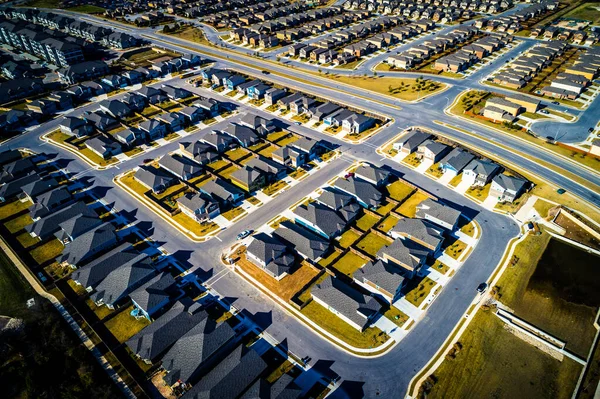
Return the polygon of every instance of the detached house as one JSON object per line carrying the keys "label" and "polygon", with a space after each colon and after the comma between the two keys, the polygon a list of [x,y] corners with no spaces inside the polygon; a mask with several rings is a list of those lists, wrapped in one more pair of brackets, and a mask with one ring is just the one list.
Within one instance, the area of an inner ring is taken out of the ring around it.
{"label": "detached house", "polygon": [[134,178],[150,190],[157,194],[162,192],[172,185],[177,184],[178,179],[169,173],[161,169],[150,167],[142,166],[134,173]]}
{"label": "detached house", "polygon": [[478,186],[482,187],[488,184],[494,176],[501,171],[501,167],[495,163],[489,161],[474,159],[463,169],[462,180],[468,182],[470,186]]}
{"label": "detached house", "polygon": [[369,262],[354,273],[353,278],[355,282],[364,288],[391,304],[397,300],[405,283],[405,278],[400,269],[391,263],[378,260],[374,262]]}
{"label": "detached house", "polygon": [[416,208],[416,217],[428,220],[429,221],[450,231],[455,229],[462,212],[455,209],[437,202],[429,198],[419,204]]}
{"label": "detached house", "polygon": [[186,193],[184,196],[180,197],[176,200],[179,206],[179,209],[185,214],[194,220],[199,223],[204,223],[212,219],[220,214],[220,210],[219,203],[214,199],[209,196],[198,193]]}
{"label": "detached house", "polygon": [[268,274],[277,280],[281,279],[290,273],[295,261],[293,254],[289,252],[287,247],[279,240],[264,233],[259,233],[253,236],[252,242],[248,245],[247,252],[247,258],[262,269]]}
{"label": "detached house", "polygon": [[492,180],[489,196],[496,197],[499,202],[512,202],[524,192],[527,186],[527,181],[519,178],[509,176],[502,174],[500,174],[495,176]]}

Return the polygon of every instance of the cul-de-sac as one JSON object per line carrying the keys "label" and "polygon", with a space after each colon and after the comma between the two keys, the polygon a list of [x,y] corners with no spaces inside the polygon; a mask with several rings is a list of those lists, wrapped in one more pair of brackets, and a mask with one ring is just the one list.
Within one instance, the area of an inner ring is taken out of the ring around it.
{"label": "cul-de-sac", "polygon": [[600,2],[579,0],[1,0],[0,5],[0,385],[3,398],[291,399],[400,398],[594,399],[600,397],[600,94]]}

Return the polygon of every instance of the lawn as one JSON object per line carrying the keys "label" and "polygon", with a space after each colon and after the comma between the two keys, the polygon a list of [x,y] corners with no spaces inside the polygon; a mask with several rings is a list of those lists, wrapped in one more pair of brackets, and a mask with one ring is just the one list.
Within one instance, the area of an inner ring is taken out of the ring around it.
{"label": "lawn", "polygon": [[[357,77],[341,75],[323,75],[333,80],[366,90],[371,91],[390,96],[407,101],[413,101],[434,93],[443,89],[446,85],[428,80],[423,80],[422,83],[417,82],[417,79],[407,78],[371,77]],[[420,92],[417,87],[421,88]]]}
{"label": "lawn", "polygon": [[232,161],[237,161],[246,157],[250,154],[250,152],[244,148],[240,147],[226,152],[225,156]]}
{"label": "lawn", "polygon": [[462,180],[462,172],[452,178],[448,184],[453,187],[457,187],[460,183]]}
{"label": "lawn", "polygon": [[185,214],[181,212],[173,216],[172,215],[172,219],[181,226],[184,230],[189,231],[199,236],[203,236],[208,234],[216,230],[220,227],[216,223],[208,222],[203,224],[199,223],[195,220]]}
{"label": "lawn", "polygon": [[53,239],[48,242],[33,249],[30,253],[34,260],[40,265],[41,265],[50,260],[54,259],[60,255],[64,249],[62,242],[57,239]]}
{"label": "lawn", "polygon": [[433,280],[428,277],[424,277],[415,288],[412,289],[405,294],[405,299],[412,304],[418,308],[427,297],[431,291],[437,284]]}
{"label": "lawn", "polygon": [[223,217],[230,221],[246,213],[246,211],[241,207],[237,207],[229,210],[223,213],[222,214]]}
{"label": "lawn", "polygon": [[144,317],[140,318],[136,318],[130,315],[130,313],[133,309],[133,305],[131,305],[120,312],[105,323],[105,327],[109,330],[119,342],[123,343],[145,327],[150,324],[150,321]]}
{"label": "lawn", "polygon": [[479,186],[473,186],[466,190],[465,195],[466,195],[477,201],[482,202],[488,197],[491,186],[491,183],[489,183],[483,187]]}
{"label": "lawn", "polygon": [[0,251],[0,314],[11,317],[21,317],[26,310],[26,302],[28,299],[36,296],[32,288],[27,282],[8,258],[5,253]]}
{"label": "lawn", "polygon": [[33,223],[33,221],[28,212],[27,213],[16,217],[4,223],[5,227],[7,228],[9,232],[13,234],[21,231],[24,227]]}
{"label": "lawn", "polygon": [[279,148],[274,145],[269,145],[261,150],[259,153],[261,155],[265,157],[270,158],[272,153],[278,149]]}
{"label": "lawn", "polygon": [[585,3],[576,8],[565,15],[566,18],[580,19],[585,20],[591,21],[591,23],[595,25],[600,24],[600,2],[591,2],[589,3]]}
{"label": "lawn", "polygon": [[391,202],[387,202],[381,205],[376,209],[376,213],[377,213],[382,216],[384,216],[391,212],[395,207],[397,205]]}
{"label": "lawn", "polygon": [[534,208],[537,212],[542,218],[546,218],[548,215],[548,211],[552,208],[556,206],[556,205],[549,202],[545,201],[542,199],[537,199],[535,203],[534,204]]}
{"label": "lawn", "polygon": [[340,247],[344,248],[345,249],[351,246],[360,236],[359,234],[352,230],[347,230],[347,231],[343,233],[340,237],[339,242]]}
{"label": "lawn", "polygon": [[411,195],[415,190],[414,188],[405,183],[401,180],[399,180],[387,186],[388,193],[391,198],[399,202],[403,201]]}
{"label": "lawn", "polygon": [[119,178],[118,180],[123,184],[138,194],[143,196],[150,190],[146,186],[142,185],[137,179],[134,178],[135,171],[131,171]]}
{"label": "lawn", "polygon": [[438,179],[442,176],[444,172],[443,171],[440,167],[439,163],[435,163],[437,164],[432,165],[425,173],[431,177],[435,178],[433,179]]}
{"label": "lawn", "polygon": [[376,327],[368,327],[365,331],[361,332],[350,325],[313,300],[302,309],[301,313],[310,319],[331,334],[344,341],[350,345],[357,348],[374,348],[379,346],[386,342],[389,337]]}
{"label": "lawn", "polygon": [[231,163],[225,160],[221,159],[206,165],[208,168],[214,171],[217,171],[228,166]]}
{"label": "lawn", "polygon": [[307,173],[304,169],[298,168],[289,174],[289,177],[294,178],[292,179],[300,180],[304,177],[308,175],[308,171]]}
{"label": "lawn", "polygon": [[323,258],[319,260],[318,264],[323,267],[327,267],[341,254],[341,250],[340,252],[333,250],[330,254]]}
{"label": "lawn", "polygon": [[24,201],[17,200],[0,206],[0,220],[3,220],[11,216],[16,214],[29,208],[33,204],[30,200]]}
{"label": "lawn", "polygon": [[549,398],[566,399],[571,397],[582,366],[567,357],[561,362],[553,358],[504,329],[504,323],[490,311],[479,311],[460,339],[461,348],[454,358],[448,357],[434,373],[433,381],[436,381],[427,397],[432,398]]}
{"label": "lawn", "polygon": [[397,223],[399,220],[398,218],[392,215],[390,215],[378,224],[377,228],[382,231],[386,233],[392,229]]}
{"label": "lawn", "polygon": [[351,278],[354,272],[366,264],[367,260],[351,252],[347,252],[345,255],[338,259],[335,263],[330,266],[335,269],[339,272],[345,274]]}
{"label": "lawn", "polygon": [[453,258],[454,259],[458,259],[465,250],[467,248],[467,244],[462,241],[458,240],[457,240],[445,249],[444,253]]}
{"label": "lawn", "polygon": [[416,152],[415,152],[411,154],[402,159],[402,162],[408,166],[412,168],[416,168],[417,167],[421,164],[422,160],[421,160]]}
{"label": "lawn", "polygon": [[266,138],[268,141],[276,143],[276,142],[291,133],[288,133],[290,132],[283,130],[279,130],[281,131],[278,131],[268,134]]}
{"label": "lawn", "polygon": [[29,233],[25,232],[16,237],[19,242],[25,249],[30,247],[38,243],[40,239],[32,237]]}
{"label": "lawn", "polygon": [[434,263],[429,267],[433,270],[437,270],[436,271],[442,274],[446,274],[452,269],[446,265],[442,263],[437,259],[436,259]]}
{"label": "lawn", "polygon": [[233,173],[240,169],[239,167],[233,164],[232,164],[228,167],[224,169],[223,169],[217,173],[221,176],[221,177],[225,179],[229,179]]}
{"label": "lawn", "polygon": [[365,213],[363,216],[356,221],[356,227],[361,230],[363,231],[367,231],[377,223],[380,219],[380,218],[373,215],[369,213]]}
{"label": "lawn", "polygon": [[78,12],[82,13],[93,14],[100,14],[105,12],[104,8],[93,5],[81,5],[79,6],[78,6],[67,8],[68,11]]}
{"label": "lawn", "polygon": [[395,307],[393,306],[389,306],[387,310],[384,311],[383,316],[386,317],[394,323],[399,327],[402,327],[410,317]]}
{"label": "lawn", "polygon": [[288,185],[285,181],[281,180],[279,180],[266,187],[262,190],[264,194],[269,196],[273,196],[279,192],[281,190],[285,189]]}
{"label": "lawn", "polygon": [[304,263],[290,274],[278,281],[243,256],[236,264],[275,295],[281,298],[287,302],[299,291],[311,281],[319,273],[314,268]]}
{"label": "lawn", "polygon": [[472,221],[468,223],[461,227],[460,231],[464,234],[470,237],[474,237],[475,233],[475,223]]}
{"label": "lawn", "polygon": [[[93,311],[100,321],[101,320],[102,320],[106,317],[112,314],[115,310],[111,309],[104,305],[100,306],[96,305],[91,299],[88,299],[85,301],[87,306]],[[70,283],[73,280],[69,280]],[[77,284],[72,283],[75,285]]]}
{"label": "lawn", "polygon": [[415,216],[416,212],[416,206],[418,205],[429,197],[425,194],[419,191],[417,191],[410,197],[404,202],[402,204],[397,210],[397,212],[406,217],[410,217],[411,218]]}
{"label": "lawn", "polygon": [[391,238],[387,239],[380,236],[372,232],[365,236],[362,240],[358,242],[355,246],[360,249],[372,256],[375,256],[377,253],[383,246],[391,244],[392,240]]}
{"label": "lawn", "polygon": [[288,145],[298,140],[299,138],[299,137],[293,134],[291,134],[279,140],[277,143],[279,146],[283,146]]}

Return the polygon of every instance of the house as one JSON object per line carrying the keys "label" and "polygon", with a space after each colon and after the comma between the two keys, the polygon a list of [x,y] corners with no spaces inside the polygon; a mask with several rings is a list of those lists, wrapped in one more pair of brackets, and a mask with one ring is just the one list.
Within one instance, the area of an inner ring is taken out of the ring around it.
{"label": "house", "polygon": [[277,280],[280,280],[292,271],[295,261],[294,255],[289,251],[288,247],[277,238],[263,233],[257,233],[253,238],[246,251],[247,258],[262,269],[268,274]]}
{"label": "house", "polygon": [[222,179],[218,178],[204,184],[199,188],[200,192],[205,194],[216,200],[221,204],[226,205],[232,205],[237,203],[244,198],[244,194],[242,190]]}
{"label": "house", "polygon": [[350,134],[358,134],[366,130],[371,127],[376,123],[374,119],[361,114],[354,113],[342,121],[342,130]]}
{"label": "house", "polygon": [[162,85],[161,87],[161,91],[163,91],[167,96],[169,98],[172,100],[178,100],[187,98],[192,96],[191,92],[185,89],[168,85]]}
{"label": "house", "polygon": [[526,188],[529,183],[525,180],[503,174],[499,174],[493,177],[489,193],[489,196],[496,197],[499,202],[514,202],[515,199],[519,197]]}
{"label": "house", "polygon": [[279,99],[283,98],[287,95],[287,91],[285,89],[271,88],[266,91],[264,96],[265,98],[265,102],[267,105],[271,105],[276,104]]}
{"label": "house", "polygon": [[151,261],[147,255],[138,251],[129,242],[124,242],[111,250],[92,260],[72,273],[70,277],[75,283],[90,292],[108,276],[113,272],[122,267],[128,268],[129,266],[140,262],[144,262],[150,265]]}
{"label": "house", "polygon": [[177,289],[174,277],[168,272],[164,272],[156,275],[128,294],[135,309],[136,316],[144,315],[148,320],[152,320],[152,316],[170,303],[173,295],[180,294],[181,290]]}
{"label": "house", "polygon": [[354,176],[368,182],[377,187],[382,187],[386,185],[389,181],[391,173],[379,167],[367,164],[361,164],[354,172]]}
{"label": "house", "polygon": [[246,126],[239,125],[235,124],[230,124],[225,128],[224,132],[232,137],[236,139],[240,146],[246,148],[258,143],[260,139],[257,133],[253,129]]}
{"label": "house", "polygon": [[427,248],[423,247],[412,240],[396,239],[391,244],[383,246],[376,254],[377,258],[387,263],[391,263],[396,266],[401,267],[405,272],[410,279],[418,271],[421,266],[425,264],[430,252]]}
{"label": "house", "polygon": [[444,173],[450,173],[454,175],[458,175],[475,157],[475,156],[468,152],[459,148],[453,148],[440,162],[440,167]]}
{"label": "house", "polygon": [[436,141],[429,139],[419,145],[417,151],[417,156],[419,159],[423,159],[431,161],[434,163],[436,163],[441,160],[443,156],[447,154],[450,151],[451,147]]}
{"label": "house", "polygon": [[261,398],[301,399],[303,390],[299,385],[294,382],[294,377],[288,374],[284,374],[271,384],[265,378],[259,378],[244,394],[241,399]]}
{"label": "house", "polygon": [[144,97],[149,104],[156,104],[164,102],[168,99],[166,95],[160,90],[153,87],[147,86],[144,86],[135,93]]}
{"label": "house", "polygon": [[103,112],[99,111],[91,112],[91,113],[86,111],[82,116],[86,121],[94,126],[99,130],[103,132],[106,132],[120,126],[120,124],[117,120]]}
{"label": "house", "polygon": [[245,113],[241,118],[239,123],[243,126],[248,127],[256,131],[259,135],[264,136],[277,130],[274,119],[268,119],[257,115],[252,113]]}
{"label": "house", "polygon": [[10,149],[8,150],[2,151],[0,154],[0,165],[4,165],[10,163],[12,163],[22,158],[23,156],[19,150],[15,149]]}
{"label": "house", "polygon": [[125,129],[117,132],[112,136],[119,142],[125,146],[129,148],[133,146],[137,141],[138,139],[138,135],[133,130],[129,129]]}
{"label": "house", "polygon": [[63,185],[46,192],[38,195],[35,199],[35,201],[29,208],[29,214],[33,221],[37,221],[41,218],[46,216],[69,204],[73,202],[73,197],[67,188]]}
{"label": "house", "polygon": [[191,300],[184,299],[179,301],[170,309],[127,341],[126,345],[133,353],[137,357],[146,363],[151,364],[159,359],[161,355],[165,354],[181,337],[208,317],[205,311],[199,310]]}
{"label": "house", "polygon": [[167,126],[159,120],[155,119],[149,119],[142,122],[138,125],[138,128],[142,133],[147,140],[153,141],[164,137],[167,131]]}
{"label": "house", "polygon": [[178,111],[179,113],[183,115],[186,121],[186,124],[194,124],[202,120],[206,116],[206,112],[204,109],[194,106],[187,106]]}
{"label": "house", "polygon": [[218,100],[211,98],[205,97],[201,97],[193,104],[205,112],[205,116],[209,116],[217,114],[221,108],[221,104]]}
{"label": "house", "polygon": [[33,203],[37,202],[37,197],[49,191],[53,190],[59,186],[59,182],[52,177],[41,179],[37,179],[28,183],[25,181],[21,181],[20,184],[22,192],[21,200],[26,199]]}
{"label": "house", "polygon": [[204,143],[200,141],[191,142],[181,142],[179,146],[179,150],[182,155],[190,159],[195,161],[201,165],[209,164],[215,161],[219,158],[219,154],[213,151],[213,147],[211,145]]}
{"label": "house", "polygon": [[118,75],[107,75],[101,79],[101,81],[110,87],[115,90],[121,88],[126,87],[128,83],[126,79],[122,76]]}
{"label": "house", "polygon": [[470,186],[480,186],[482,187],[488,184],[495,175],[501,172],[501,167],[495,163],[490,161],[474,159],[463,170],[462,181],[468,182]]}
{"label": "house", "polygon": [[261,155],[256,155],[246,162],[245,161],[245,166],[256,169],[265,175],[266,183],[268,183],[285,178],[287,172],[287,168],[279,163],[272,160]]}
{"label": "house", "polygon": [[90,134],[94,131],[93,126],[87,123],[87,121],[81,118],[67,116],[62,119],[59,125],[61,132],[70,135],[80,138],[86,136]]}
{"label": "house", "polygon": [[[179,382],[187,384],[191,381],[197,380],[197,376],[213,368],[220,359],[220,354],[233,342],[236,335],[234,330],[228,323],[224,322],[218,323],[213,319],[209,317],[205,317],[176,341],[174,345],[162,356],[161,364],[167,373],[162,377],[168,386],[172,386]],[[193,348],[192,352],[189,348]]]}
{"label": "house", "polygon": [[128,92],[120,99],[127,107],[133,111],[139,112],[143,110],[146,106],[148,102],[147,98],[138,93],[132,92]]}
{"label": "house", "polygon": [[417,205],[415,216],[429,221],[450,231],[453,231],[456,227],[461,214],[461,212],[451,207],[447,206],[428,198]]}
{"label": "house", "polygon": [[404,218],[399,220],[393,228],[388,233],[392,238],[408,239],[413,241],[430,250],[433,254],[437,253],[440,249],[444,240],[443,230],[424,219],[412,218]]}
{"label": "house", "polygon": [[264,360],[252,348],[248,348],[244,345],[239,345],[229,355],[202,377],[200,381],[184,394],[181,399],[224,398],[235,398],[240,397],[243,392],[258,379],[259,376],[263,373],[267,366]]}
{"label": "house", "polygon": [[303,227],[302,226],[289,221],[280,222],[280,226],[272,233],[274,237],[278,239],[290,249],[309,261],[314,263],[318,262],[329,249],[329,242],[322,237]]}
{"label": "house", "polygon": [[383,202],[383,195],[375,185],[354,176],[352,176],[347,179],[340,178],[335,181],[334,187],[355,197],[359,204],[365,208],[372,209],[376,208]]}
{"label": "house", "polygon": [[19,177],[0,185],[0,202],[6,202],[14,197],[22,195],[22,185],[29,184],[37,181],[41,178],[35,171],[31,171],[24,176]]}
{"label": "house", "polygon": [[99,156],[104,159],[109,159],[115,155],[121,153],[122,149],[121,145],[117,142],[111,140],[102,135],[98,135],[85,141],[85,146]]}
{"label": "house", "polygon": [[236,139],[230,135],[217,131],[211,131],[211,133],[204,136],[201,141],[206,143],[212,146],[218,153],[222,153],[226,151],[232,147],[236,143]]}
{"label": "house", "polygon": [[403,135],[401,139],[393,144],[393,149],[399,152],[407,155],[417,151],[419,146],[424,142],[433,136],[429,133],[425,132],[418,129],[413,129],[405,135]]}
{"label": "house", "polygon": [[296,114],[301,114],[307,111],[315,105],[316,101],[316,100],[310,97],[302,96],[300,96],[296,101],[289,103],[289,107],[292,112]]}
{"label": "house", "polygon": [[493,107],[498,108],[508,113],[513,116],[518,116],[522,109],[521,105],[500,97],[492,97],[486,101],[486,107]]}
{"label": "house", "polygon": [[294,209],[295,222],[328,239],[335,237],[341,234],[346,227],[348,223],[340,214],[333,209],[327,206],[317,202],[306,204],[302,204]]}
{"label": "house", "polygon": [[33,162],[31,157],[26,157],[14,161],[3,166],[2,171],[0,175],[0,183],[6,183],[10,181],[25,175],[36,170],[36,164]]}
{"label": "house", "polygon": [[258,169],[246,165],[231,174],[230,178],[233,183],[248,192],[254,192],[259,190],[266,185],[267,181],[266,176],[263,172]]}
{"label": "house", "polygon": [[171,174],[163,170],[163,169],[146,166],[140,166],[134,175],[134,178],[150,190],[157,194],[178,183],[178,179]]}
{"label": "house", "polygon": [[43,240],[51,236],[60,229],[59,225],[64,221],[78,217],[97,217],[97,214],[92,209],[87,207],[84,202],[79,201],[39,219],[32,224],[25,226],[25,230],[33,237],[38,237]]}
{"label": "house", "polygon": [[326,206],[336,211],[346,223],[351,223],[357,218],[361,211],[362,207],[359,205],[354,196],[332,187],[324,187],[320,196],[316,198],[317,202]]}
{"label": "house", "polygon": [[154,119],[158,121],[163,123],[169,131],[175,132],[183,129],[186,125],[186,119],[184,115],[178,112],[168,112],[155,116]]}
{"label": "house", "polygon": [[517,94],[511,94],[505,98],[513,103],[518,105],[524,108],[526,112],[535,113],[540,109],[541,101],[531,97],[523,95]]}
{"label": "house", "polygon": [[357,270],[353,275],[353,280],[362,287],[391,304],[395,302],[405,284],[405,278],[401,270],[392,263],[377,260],[374,262],[369,262],[365,265]]}
{"label": "house", "polygon": [[316,107],[312,108],[308,111],[312,122],[319,122],[329,115],[339,110],[341,107],[336,104],[328,102],[326,102]]}
{"label": "house", "polygon": [[313,300],[318,303],[344,321],[361,332],[368,326],[370,322],[381,310],[381,306],[377,300],[371,296],[365,295],[338,279],[328,276],[324,281],[314,287],[311,291]]}
{"label": "house", "polygon": [[237,86],[245,82],[246,78],[240,75],[230,75],[226,77],[225,77],[222,82],[226,89],[230,90],[234,90]]}
{"label": "house", "polygon": [[74,269],[82,262],[86,261],[100,252],[114,245],[118,239],[115,226],[111,222],[106,222],[95,227],[76,237],[71,241],[66,244],[63,253],[55,259],[60,264],[64,264],[68,265]]}
{"label": "house", "polygon": [[26,104],[28,110],[44,115],[51,115],[57,112],[57,107],[55,102],[45,99],[39,99],[31,101]]}
{"label": "house", "polygon": [[198,175],[202,172],[202,167],[198,164],[188,158],[176,155],[170,154],[165,154],[158,162],[160,167],[164,169],[178,177],[182,180],[187,181]]}
{"label": "house", "polygon": [[220,209],[218,201],[207,195],[203,195],[199,193],[186,193],[184,196],[177,198],[176,202],[177,202],[181,211],[188,216],[199,223],[204,223],[212,219],[220,214]]}

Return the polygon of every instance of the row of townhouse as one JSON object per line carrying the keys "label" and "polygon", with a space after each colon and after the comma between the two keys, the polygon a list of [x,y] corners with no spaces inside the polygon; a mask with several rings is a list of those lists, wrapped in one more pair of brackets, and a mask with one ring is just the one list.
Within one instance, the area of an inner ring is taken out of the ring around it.
{"label": "row of townhouse", "polygon": [[477,63],[486,57],[503,48],[513,40],[513,36],[506,34],[493,34],[479,39],[472,43],[462,47],[454,53],[438,58],[434,65],[434,69],[444,71],[459,72],[467,69],[472,65]]}
{"label": "row of townhouse", "polygon": [[555,41],[538,44],[516,58],[506,67],[502,69],[499,73],[495,74],[492,81],[496,84],[515,89],[523,87],[536,76],[541,71],[552,63],[554,59],[563,55],[569,47],[568,43]]}
{"label": "row of townhouse", "polygon": [[[397,15],[403,15],[413,18],[432,18],[437,10],[452,8],[458,11],[459,16],[463,12],[471,13],[478,12],[492,14],[504,11],[513,6],[512,0],[487,0],[483,1],[477,0],[432,0],[422,1],[398,0],[394,1],[352,0],[347,0],[343,5],[344,9],[367,10],[384,14]],[[449,14],[448,17],[452,18],[454,14]],[[451,21],[455,19],[448,19]]]}
{"label": "row of townhouse", "polygon": [[397,54],[392,55],[385,60],[387,64],[397,69],[411,69],[436,54],[446,51],[451,48],[461,45],[472,38],[476,34],[478,33],[477,29],[471,26],[461,26],[446,34],[437,36],[434,38],[423,41],[420,45],[413,46],[407,50]]}
{"label": "row of townhouse", "polygon": [[[182,7],[184,13],[190,14],[197,18],[201,18],[203,21],[216,27],[229,27],[227,24],[247,15],[258,14],[263,14],[262,17],[266,20],[273,10],[291,5],[283,0],[272,0],[270,1],[251,1],[240,4],[227,4],[227,2],[218,2],[220,7],[214,8],[215,4],[205,7],[201,4],[196,4],[190,3]],[[176,14],[181,15],[175,10]]]}
{"label": "row of townhouse", "polygon": [[535,98],[519,94],[511,94],[504,97],[495,96],[488,99],[486,102],[485,106],[481,112],[483,116],[497,122],[504,122],[506,121],[512,123],[515,121],[517,116],[523,112],[536,113],[540,108],[541,102]]}
{"label": "row of townhouse", "polygon": [[564,99],[564,98],[573,100],[579,97],[582,93],[599,74],[600,70],[600,52],[597,46],[582,51],[572,65],[567,66],[565,70],[557,75],[552,81],[550,86],[546,86],[540,91],[546,96]]}
{"label": "row of townhouse", "polygon": [[531,19],[535,18],[558,9],[559,2],[556,0],[543,0],[541,1],[530,5],[509,15],[491,18],[483,18],[475,21],[475,26],[481,29],[489,31],[497,31],[497,32],[513,34],[521,30],[523,24]]}
{"label": "row of townhouse", "polygon": [[13,47],[18,48],[28,53],[41,58],[50,63],[60,67],[63,67],[84,61],[83,48],[66,35],[55,35],[52,31],[48,31],[39,26],[22,21],[9,21],[5,19],[0,19],[0,41]]}
{"label": "row of townhouse", "polygon": [[121,49],[133,47],[139,44],[139,39],[135,37],[125,33],[113,31],[112,29],[96,25],[69,17],[35,9],[28,9],[24,11],[19,9],[7,8],[1,8],[0,15],[4,15],[7,19],[22,20],[37,25],[45,27],[52,30],[52,36],[56,36],[56,31],[60,31],[72,36],[78,37],[94,43],[98,43],[106,47]]}
{"label": "row of townhouse", "polygon": [[600,36],[600,33],[595,31],[586,32],[585,30],[575,30],[553,26],[549,26],[547,27],[538,27],[532,30],[530,36],[534,38],[541,38],[549,40],[571,41],[575,44],[580,45],[591,46],[597,42]]}

